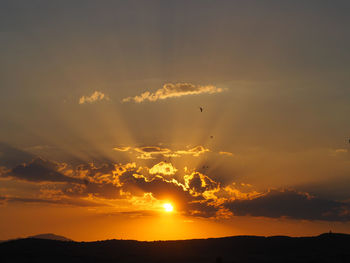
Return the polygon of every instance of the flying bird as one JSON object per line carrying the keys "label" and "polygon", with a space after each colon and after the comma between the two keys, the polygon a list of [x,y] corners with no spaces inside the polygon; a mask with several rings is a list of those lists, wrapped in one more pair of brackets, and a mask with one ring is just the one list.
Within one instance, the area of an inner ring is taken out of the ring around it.
{"label": "flying bird", "polygon": [[215,137],[212,135],[209,137],[212,139]]}
{"label": "flying bird", "polygon": [[200,111],[203,112],[203,108],[201,107],[199,107]]}

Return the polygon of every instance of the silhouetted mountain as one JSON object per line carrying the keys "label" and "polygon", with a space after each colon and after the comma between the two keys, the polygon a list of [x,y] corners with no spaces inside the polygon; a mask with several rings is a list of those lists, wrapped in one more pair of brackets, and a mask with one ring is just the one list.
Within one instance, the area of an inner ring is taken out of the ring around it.
{"label": "silhouetted mountain", "polygon": [[27,237],[29,238],[44,239],[54,240],[63,241],[74,241],[63,236],[57,235],[50,233],[45,233],[47,234],[41,234]]}
{"label": "silhouetted mountain", "polygon": [[4,263],[27,262],[62,262],[66,263],[73,262],[178,262],[238,262],[242,263],[253,262],[350,262],[350,235],[342,234],[323,234],[315,237],[300,237],[274,236],[270,237],[248,236],[239,236],[223,238],[171,241],[142,242],[130,240],[111,240],[92,242],[65,242],[54,240],[35,239],[31,238],[8,241],[0,244],[0,261]]}

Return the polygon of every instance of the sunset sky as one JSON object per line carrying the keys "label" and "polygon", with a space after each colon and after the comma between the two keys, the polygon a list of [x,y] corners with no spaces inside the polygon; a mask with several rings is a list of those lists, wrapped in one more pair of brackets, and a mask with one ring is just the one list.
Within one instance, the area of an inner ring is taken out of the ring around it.
{"label": "sunset sky", "polygon": [[269,1],[159,0],[135,1],[1,0],[0,8],[0,240],[44,233],[54,233],[79,241],[110,239],[114,238],[145,240],[202,238],[236,235],[314,235],[329,231],[350,233],[350,30],[350,1]]}

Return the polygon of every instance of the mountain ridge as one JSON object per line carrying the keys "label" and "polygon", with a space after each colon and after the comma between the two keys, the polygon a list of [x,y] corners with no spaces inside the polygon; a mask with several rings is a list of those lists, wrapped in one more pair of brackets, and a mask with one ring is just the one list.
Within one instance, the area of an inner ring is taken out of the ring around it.
{"label": "mountain ridge", "polygon": [[45,239],[51,240],[64,241],[73,241],[73,240],[60,235],[58,235],[51,233],[45,233],[43,234],[39,234],[31,236],[26,237],[28,238]]}
{"label": "mountain ridge", "polygon": [[0,260],[5,263],[28,262],[48,262],[130,262],[167,262],[171,263],[184,262],[244,262],[325,262],[350,262],[350,235],[339,233],[325,233],[317,236],[301,237],[275,236],[236,236],[217,238],[164,241],[143,241],[115,239],[89,242],[68,242],[55,240],[32,238],[19,239],[6,242],[0,244]]}

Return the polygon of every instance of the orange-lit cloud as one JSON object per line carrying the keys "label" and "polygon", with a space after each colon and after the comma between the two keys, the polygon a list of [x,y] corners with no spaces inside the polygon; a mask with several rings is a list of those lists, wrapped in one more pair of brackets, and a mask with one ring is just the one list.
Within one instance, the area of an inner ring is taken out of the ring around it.
{"label": "orange-lit cloud", "polygon": [[171,154],[171,150],[166,148],[163,148],[155,146],[148,146],[144,147],[136,147],[132,149],[139,154],[137,157],[139,159],[153,159],[157,154],[158,156],[161,155],[167,157]]}
{"label": "orange-lit cloud", "polygon": [[95,91],[89,96],[84,96],[80,97],[79,102],[79,104],[92,103],[99,101],[105,100],[109,100],[109,97],[103,93],[99,91]]}
{"label": "orange-lit cloud", "polygon": [[128,151],[131,147],[121,146],[119,147],[114,147],[114,150],[124,152]]}
{"label": "orange-lit cloud", "polygon": [[136,158],[141,159],[147,160],[148,159],[154,159],[157,157],[180,157],[184,155],[189,155],[195,157],[201,156],[200,155],[210,151],[209,149],[204,147],[200,145],[195,147],[187,149],[179,150],[172,150],[168,148],[164,148],[156,146],[133,147],[114,147],[113,150],[121,152],[125,152],[129,150],[134,152],[137,154]]}
{"label": "orange-lit cloud", "polygon": [[210,151],[210,150],[202,146],[196,146],[196,147],[188,149],[189,150],[181,150],[175,151],[175,154],[182,155],[191,155],[195,157],[197,157],[202,154]]}
{"label": "orange-lit cloud", "polygon": [[177,171],[177,170],[171,163],[167,163],[162,161],[162,162],[159,163],[155,165],[150,169],[149,168],[149,173],[152,174],[159,174],[170,175],[174,175]]}
{"label": "orange-lit cloud", "polygon": [[220,151],[219,153],[220,155],[231,156],[232,158],[233,154],[234,153],[224,151]]}
{"label": "orange-lit cloud", "polygon": [[128,102],[133,101],[137,103],[140,103],[146,100],[153,102],[159,100],[163,100],[169,98],[173,98],[185,96],[189,95],[193,95],[204,94],[204,93],[209,94],[220,93],[224,89],[209,85],[207,86],[196,85],[188,83],[177,83],[175,84],[169,83],[162,85],[164,86],[153,93],[147,91],[138,96],[124,98],[122,102]]}
{"label": "orange-lit cloud", "polygon": [[[56,205],[89,206],[109,207],[117,212],[122,210],[115,202],[119,200],[132,207],[130,212],[140,210],[160,211],[165,201],[174,204],[177,213],[189,216],[213,218],[239,216],[250,216],[275,218],[286,217],[296,219],[332,221],[350,221],[350,203],[330,200],[312,196],[305,192],[299,192],[295,190],[271,190],[263,192],[256,191],[253,186],[249,184],[233,182],[229,185],[225,185],[200,172],[187,169],[183,175],[173,164],[162,161],[150,167],[139,166],[135,163],[116,164],[111,162],[97,165],[93,163],[88,163],[77,165],[54,162],[40,158],[36,158],[30,162],[17,165],[12,168],[2,167],[0,177],[37,185],[40,190],[29,195],[0,195],[1,204],[14,202],[31,203],[44,203]],[[144,152],[162,152],[162,148],[146,147]],[[189,152],[200,152],[204,150],[200,148]]]}
{"label": "orange-lit cloud", "polygon": [[230,184],[220,188],[220,190],[215,194],[218,198],[226,201],[231,200],[249,200],[256,197],[260,196],[262,193],[255,190],[253,186],[249,184],[232,182],[234,183]]}
{"label": "orange-lit cloud", "polygon": [[201,195],[207,191],[218,190],[219,190],[220,186],[218,182],[216,182],[207,176],[198,172],[193,172],[193,173],[189,175],[185,175],[184,178],[186,187],[192,194],[196,196]]}

